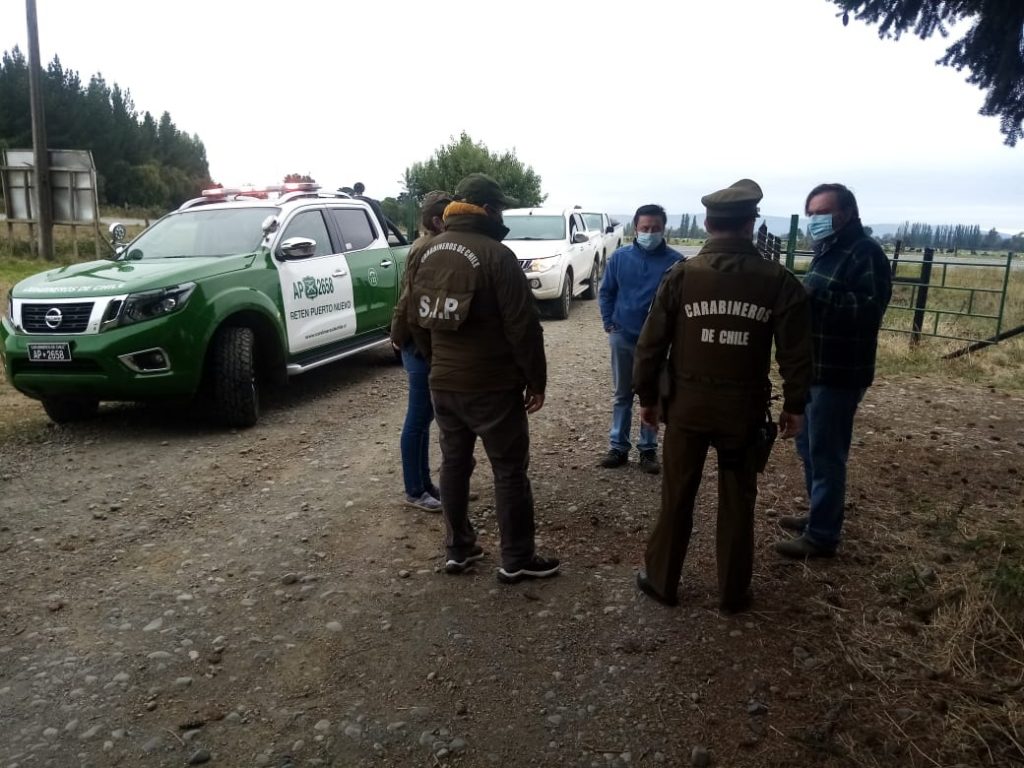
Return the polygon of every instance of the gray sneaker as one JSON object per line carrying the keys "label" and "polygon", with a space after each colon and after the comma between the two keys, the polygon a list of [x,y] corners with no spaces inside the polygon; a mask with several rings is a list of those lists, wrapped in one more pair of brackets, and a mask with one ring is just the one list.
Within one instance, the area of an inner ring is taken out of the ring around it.
{"label": "gray sneaker", "polygon": [[425,491],[418,497],[406,496],[406,504],[415,508],[429,512],[438,513],[442,511],[442,503],[429,492]]}

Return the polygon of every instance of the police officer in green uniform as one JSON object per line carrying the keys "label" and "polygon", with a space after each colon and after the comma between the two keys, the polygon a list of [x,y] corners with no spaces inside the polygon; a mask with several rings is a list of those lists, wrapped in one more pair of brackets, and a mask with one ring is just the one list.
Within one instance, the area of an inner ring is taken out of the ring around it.
{"label": "police officer in green uniform", "polygon": [[783,385],[783,404],[777,427],[781,438],[793,437],[800,431],[811,372],[811,343],[808,299],[800,282],[780,264],[763,258],[751,242],[762,191],[754,181],[745,179],[702,198],[709,238],[698,255],[671,268],[662,283],[635,349],[634,382],[644,423],[656,425],[661,415],[666,425],[661,513],[647,545],[644,570],[637,573],[637,585],[645,594],[667,605],[677,605],[677,589],[692,529],[694,506],[708,449],[714,445],[718,458],[718,505],[716,544],[720,608],[729,613],[749,607],[754,547],[754,510],[757,491],[756,475],[762,468],[775,431],[768,408],[770,356],[773,340]]}
{"label": "police officer in green uniform", "polygon": [[444,230],[416,252],[407,305],[409,328],[416,346],[431,363],[429,382],[442,453],[440,488],[446,531],[446,573],[459,574],[485,555],[468,516],[469,483],[476,440],[480,437],[493,470],[496,512],[501,538],[501,561],[496,577],[504,583],[555,576],[559,571],[559,560],[537,555],[534,537],[534,500],[527,472],[529,460],[529,433],[527,416],[540,410],[544,402],[547,373],[543,335],[535,302],[522,269],[514,253],[500,242],[509,231],[503,226],[502,210],[516,205],[488,175],[471,173],[458,184],[454,200],[444,209]]}

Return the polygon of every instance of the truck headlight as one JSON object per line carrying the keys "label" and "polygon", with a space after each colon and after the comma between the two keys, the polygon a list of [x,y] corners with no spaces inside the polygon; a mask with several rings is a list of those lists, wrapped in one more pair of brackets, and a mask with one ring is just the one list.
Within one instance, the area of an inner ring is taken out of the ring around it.
{"label": "truck headlight", "polygon": [[158,318],[173,313],[183,308],[197,285],[193,281],[168,288],[151,291],[129,294],[124,301],[117,318],[116,325],[123,326]]}
{"label": "truck headlight", "polygon": [[557,267],[561,254],[532,260],[529,266],[526,270],[527,273],[543,273]]}
{"label": "truck headlight", "polygon": [[7,291],[5,303],[5,309],[4,313],[13,327],[14,323],[13,294],[13,287]]}

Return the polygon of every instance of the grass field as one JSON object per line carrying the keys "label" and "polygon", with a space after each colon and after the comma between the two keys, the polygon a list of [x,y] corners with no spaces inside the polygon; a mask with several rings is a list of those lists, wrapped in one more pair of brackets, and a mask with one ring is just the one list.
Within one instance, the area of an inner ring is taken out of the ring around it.
{"label": "grass field", "polygon": [[[908,333],[884,332],[880,338],[878,364],[879,374],[935,375],[1012,390],[1024,390],[1024,334],[954,360],[942,360],[943,355],[965,346],[968,342],[923,336],[919,344],[911,345]],[[1001,288],[1004,270],[959,265],[933,268],[924,331],[936,328],[943,335],[978,339],[987,338],[995,333],[995,320],[943,314],[935,312],[970,312],[993,315],[998,313],[998,295],[977,289],[995,290]],[[9,242],[0,236],[0,301],[6,302],[7,292],[18,281],[34,273],[73,262],[70,235],[66,228],[57,231],[54,239],[59,258],[49,262],[30,257],[26,228],[16,228],[16,235],[21,237],[20,245],[12,249]],[[1011,270],[1001,328],[1005,330],[1024,324],[1024,270]],[[886,328],[910,329],[913,287],[896,285],[885,321]],[[95,258],[93,240],[80,237],[80,261]],[[900,265],[898,277],[916,277],[919,268],[913,265]],[[1006,256],[982,254],[977,258],[982,261],[997,260]],[[798,273],[806,269],[806,260],[798,260],[795,266]],[[134,236],[142,227],[129,227],[129,235]]]}

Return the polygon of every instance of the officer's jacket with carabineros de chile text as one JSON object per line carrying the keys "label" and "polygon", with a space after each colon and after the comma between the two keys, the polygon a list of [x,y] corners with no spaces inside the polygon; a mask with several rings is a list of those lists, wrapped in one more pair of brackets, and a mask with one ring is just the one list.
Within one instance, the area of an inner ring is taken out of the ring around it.
{"label": "officer's jacket with carabineros de chile text", "polygon": [[799,280],[778,263],[764,259],[748,239],[730,237],[709,239],[698,255],[673,267],[664,277],[635,349],[634,386],[643,406],[655,405],[659,398],[659,376],[667,354],[670,391],[665,417],[668,425],[697,430],[740,430],[763,421],[768,392],[772,341],[783,382],[783,409],[792,414],[803,414],[811,377],[811,341],[808,297]]}
{"label": "officer's jacket with carabineros de chile text", "polygon": [[445,231],[431,239],[419,250],[411,279],[406,311],[410,330],[417,347],[431,361],[430,388],[436,390],[462,392],[498,391],[528,387],[535,393],[543,394],[546,386],[546,358],[538,310],[526,278],[514,253],[500,242],[508,230],[468,204],[453,204],[479,213],[445,214]]}

